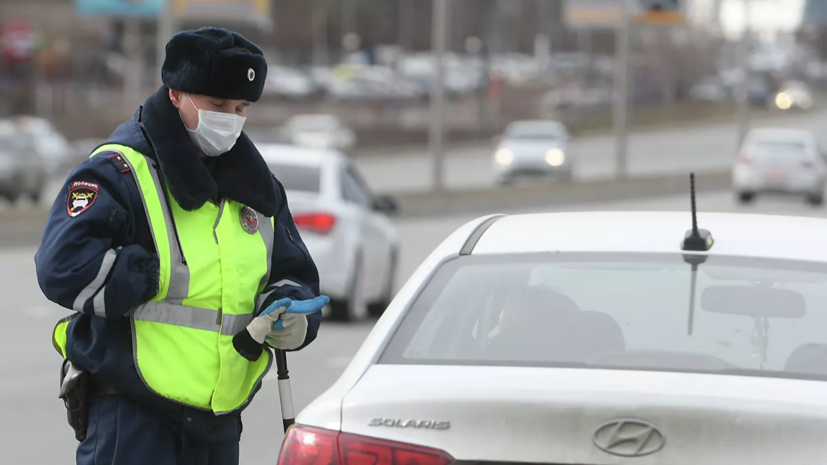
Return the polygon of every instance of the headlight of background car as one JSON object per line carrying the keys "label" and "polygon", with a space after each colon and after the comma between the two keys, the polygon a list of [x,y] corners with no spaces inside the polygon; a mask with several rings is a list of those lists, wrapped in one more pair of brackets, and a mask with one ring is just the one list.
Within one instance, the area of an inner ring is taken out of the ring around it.
{"label": "headlight of background car", "polygon": [[565,154],[563,150],[558,148],[554,148],[547,151],[545,155],[545,160],[547,164],[554,167],[558,167],[562,165],[565,161]]}
{"label": "headlight of background car", "polygon": [[510,150],[505,148],[501,148],[496,151],[495,155],[495,159],[498,164],[503,165],[509,165],[513,163],[514,157],[514,153]]}
{"label": "headlight of background car", "polygon": [[790,109],[792,106],[792,99],[790,95],[786,92],[782,92],[777,95],[775,100],[776,104],[779,109],[786,110]]}

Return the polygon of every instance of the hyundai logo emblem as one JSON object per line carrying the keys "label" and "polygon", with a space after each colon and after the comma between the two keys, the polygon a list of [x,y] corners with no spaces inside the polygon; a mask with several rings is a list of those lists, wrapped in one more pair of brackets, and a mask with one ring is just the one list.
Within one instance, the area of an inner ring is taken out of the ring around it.
{"label": "hyundai logo emblem", "polygon": [[593,442],[601,450],[612,455],[624,457],[640,457],[654,453],[662,449],[665,444],[665,439],[661,432],[653,425],[645,421],[630,419],[620,419],[605,423],[596,430],[593,436]]}

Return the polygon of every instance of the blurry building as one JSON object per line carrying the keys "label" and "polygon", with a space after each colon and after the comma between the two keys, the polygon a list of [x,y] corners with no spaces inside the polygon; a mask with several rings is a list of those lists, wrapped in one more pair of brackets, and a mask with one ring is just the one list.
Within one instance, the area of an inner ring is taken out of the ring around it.
{"label": "blurry building", "polygon": [[807,0],[806,3],[803,16],[804,24],[816,24],[823,25],[827,24],[827,2],[820,0]]}
{"label": "blurry building", "polygon": [[804,9],[802,21],[801,34],[804,40],[808,42],[819,52],[822,59],[827,59],[827,3],[823,0],[807,0]]}

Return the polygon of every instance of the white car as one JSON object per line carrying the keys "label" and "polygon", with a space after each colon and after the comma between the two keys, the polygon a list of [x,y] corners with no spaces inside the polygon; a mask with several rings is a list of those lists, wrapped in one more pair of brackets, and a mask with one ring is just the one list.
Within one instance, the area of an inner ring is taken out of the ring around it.
{"label": "white car", "polygon": [[392,298],[395,274],[398,263],[400,243],[397,231],[389,216],[395,213],[398,207],[394,199],[386,196],[374,197],[352,162],[344,155],[335,151],[314,150],[286,145],[267,144],[257,146],[272,171],[284,186],[297,228],[319,270],[321,291],[332,299],[328,317],[342,321],[380,315]]}
{"label": "white car", "polygon": [[825,185],[827,181],[827,163],[815,135],[809,131],[793,129],[754,129],[749,132],[741,148],[733,170],[733,187],[742,203],[751,202],[757,195],[768,194],[780,194],[805,197],[810,204],[823,205]]}
{"label": "white car", "polygon": [[356,137],[353,131],[334,115],[324,114],[306,114],[291,116],[284,124],[284,132],[291,143],[298,146],[316,149],[326,149],[348,151],[354,148],[356,141]]}
{"label": "white car", "polygon": [[570,135],[562,123],[552,120],[528,120],[511,122],[503,134],[495,139],[496,145],[492,162],[497,184],[509,184],[519,178],[529,176],[553,176],[569,182],[573,178],[574,164],[573,157],[569,150]]}
{"label": "white car", "polygon": [[399,292],[339,379],[298,415],[283,444],[279,464],[415,464],[481,463],[733,465],[817,464],[827,457],[827,251],[827,221],[822,219],[738,214],[699,214],[699,234],[688,251],[682,245],[692,224],[690,212],[588,212],[485,216],[461,226],[430,254]]}

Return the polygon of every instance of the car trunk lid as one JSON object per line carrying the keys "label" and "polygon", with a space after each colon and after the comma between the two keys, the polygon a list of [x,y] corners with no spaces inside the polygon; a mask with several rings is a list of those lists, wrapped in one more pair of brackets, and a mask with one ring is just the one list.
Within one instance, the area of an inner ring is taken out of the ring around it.
{"label": "car trunk lid", "polygon": [[459,461],[528,462],[554,464],[725,465],[740,463],[773,465],[815,463],[827,455],[827,382],[739,376],[612,370],[546,368],[373,365],[343,400],[342,431],[422,445],[444,450]]}

